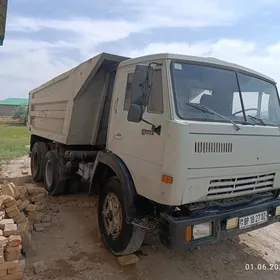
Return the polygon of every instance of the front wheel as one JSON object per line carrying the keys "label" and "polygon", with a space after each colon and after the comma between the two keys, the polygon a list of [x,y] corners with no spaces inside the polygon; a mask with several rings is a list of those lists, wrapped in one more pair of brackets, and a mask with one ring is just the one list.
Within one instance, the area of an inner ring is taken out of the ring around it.
{"label": "front wheel", "polygon": [[137,251],[141,246],[143,242],[145,235],[145,231],[144,229],[128,223],[126,221],[126,214],[124,208],[124,199],[125,195],[121,186],[120,182],[117,177],[112,177],[107,180],[104,188],[101,192],[99,197],[98,210],[98,220],[101,234],[103,239],[106,246],[113,254],[118,255],[125,255],[133,253]]}

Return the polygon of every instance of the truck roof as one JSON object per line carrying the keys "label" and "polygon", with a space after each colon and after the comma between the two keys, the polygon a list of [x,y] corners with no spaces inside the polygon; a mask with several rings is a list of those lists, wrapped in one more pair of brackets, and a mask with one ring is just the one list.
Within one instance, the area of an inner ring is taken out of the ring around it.
{"label": "truck roof", "polygon": [[263,74],[249,68],[222,60],[212,57],[203,57],[195,56],[183,55],[168,53],[159,53],[157,54],[153,54],[135,58],[132,58],[124,61],[120,63],[119,67],[120,67],[132,64],[143,63],[147,61],[155,60],[153,61],[164,59],[177,60],[193,62],[219,66],[233,70],[237,70],[251,74],[270,81],[276,84],[275,80]]}

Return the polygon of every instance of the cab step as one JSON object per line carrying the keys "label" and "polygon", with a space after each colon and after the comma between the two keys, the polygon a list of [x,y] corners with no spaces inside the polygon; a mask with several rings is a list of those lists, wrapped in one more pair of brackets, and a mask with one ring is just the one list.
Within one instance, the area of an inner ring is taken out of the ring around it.
{"label": "cab step", "polygon": [[151,216],[146,216],[148,217],[136,218],[132,221],[133,226],[134,225],[143,228],[147,230],[152,230],[156,227],[159,222],[160,221],[156,218]]}

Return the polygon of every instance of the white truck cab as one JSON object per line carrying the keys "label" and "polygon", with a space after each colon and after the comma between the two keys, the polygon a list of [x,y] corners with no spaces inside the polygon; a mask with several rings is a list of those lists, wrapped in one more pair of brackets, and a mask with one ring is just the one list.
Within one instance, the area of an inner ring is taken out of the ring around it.
{"label": "white truck cab", "polygon": [[[30,112],[31,147],[35,147],[33,166],[34,179],[44,179],[48,192],[53,195],[62,193],[77,174],[90,180],[90,191],[99,195],[99,225],[105,244],[114,254],[123,255],[136,251],[142,244],[146,230],[157,229],[161,240],[168,248],[180,249],[204,243],[213,243],[223,238],[253,230],[279,221],[280,209],[279,193],[280,189],[280,104],[275,81],[264,75],[238,65],[215,59],[168,54],[160,54],[131,59],[102,55],[89,61],[31,92]],[[55,111],[50,103],[51,93],[65,85],[62,100],[55,98],[56,102],[64,102],[69,83],[75,81],[77,92],[69,93],[70,99],[65,107],[66,114],[61,126],[63,134],[44,132],[41,123],[44,115],[35,111]],[[54,170],[49,167],[50,162],[61,170],[58,181],[49,181]],[[88,74],[82,81],[75,76],[86,70]],[[98,104],[100,108],[98,117],[92,117]],[[42,98],[44,94],[49,105],[45,104]],[[35,163],[35,154],[41,159]]]}
{"label": "white truck cab", "polygon": [[[218,60],[176,55],[164,54],[126,61],[121,63],[118,69],[113,96],[113,106],[116,110],[112,110],[108,136],[108,149],[123,159],[131,173],[138,193],[161,204],[176,205],[235,197],[265,191],[272,191],[280,187],[279,176],[276,171],[280,169],[280,130],[276,124],[280,124],[280,112],[279,101],[275,82],[265,76],[242,67]],[[152,86],[150,101],[143,114],[143,119],[161,128],[160,135],[151,130],[151,125],[143,122],[136,123],[127,121],[129,97],[133,75],[137,64],[148,64],[154,62],[161,64],[153,71]],[[171,177],[173,183],[167,184],[161,180],[164,175]],[[253,177],[247,182],[236,183],[246,177]],[[220,116],[208,111],[203,108],[211,109],[222,115]],[[255,117],[264,119],[258,121]]]}

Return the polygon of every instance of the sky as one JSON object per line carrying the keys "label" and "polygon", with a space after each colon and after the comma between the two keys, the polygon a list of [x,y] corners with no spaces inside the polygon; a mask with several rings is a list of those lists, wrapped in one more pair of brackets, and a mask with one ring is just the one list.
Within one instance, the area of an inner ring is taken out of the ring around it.
{"label": "sky", "polygon": [[280,82],[280,0],[125,0],[9,0],[5,41],[0,50],[0,100],[10,97],[28,97],[28,92],[34,88],[83,61],[101,52],[107,52],[130,57],[163,52],[214,57],[237,63],[263,73]]}

